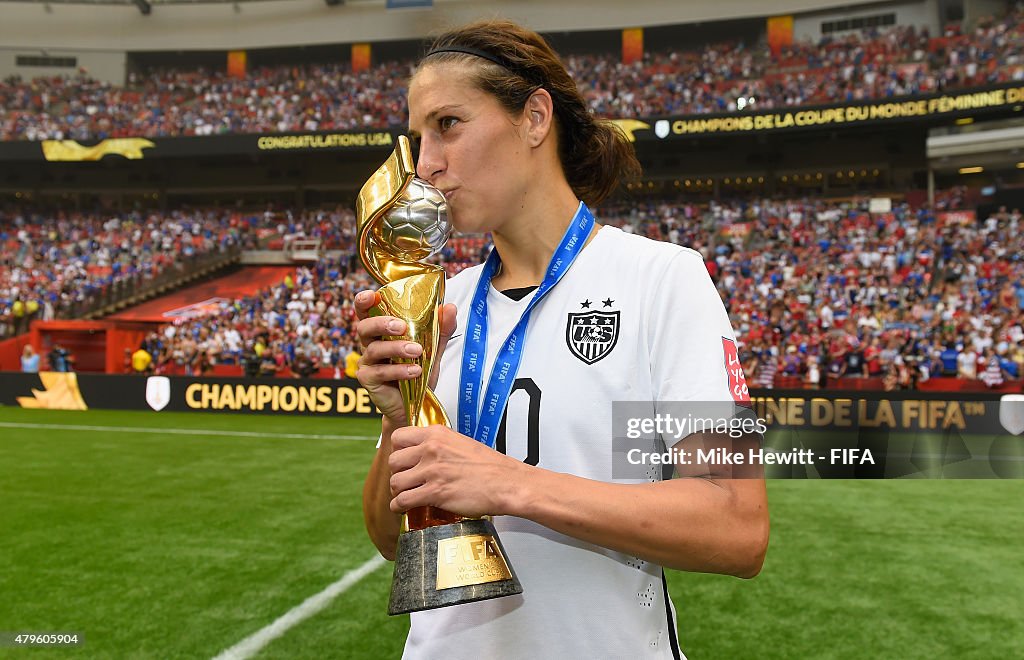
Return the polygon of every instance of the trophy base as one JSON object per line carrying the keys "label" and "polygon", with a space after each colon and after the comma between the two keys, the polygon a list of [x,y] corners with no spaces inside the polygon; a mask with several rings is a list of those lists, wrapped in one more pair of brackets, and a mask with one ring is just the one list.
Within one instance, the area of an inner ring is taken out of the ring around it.
{"label": "trophy base", "polygon": [[492,522],[487,519],[468,519],[459,522],[403,532],[399,537],[388,615],[396,615],[523,593],[522,587],[505,557],[505,553]]}

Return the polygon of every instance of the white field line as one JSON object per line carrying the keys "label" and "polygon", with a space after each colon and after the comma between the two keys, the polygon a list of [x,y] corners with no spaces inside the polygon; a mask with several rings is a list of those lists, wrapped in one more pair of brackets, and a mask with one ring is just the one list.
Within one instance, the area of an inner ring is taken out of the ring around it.
{"label": "white field line", "polygon": [[88,431],[139,433],[158,434],[243,437],[293,439],[359,440],[375,440],[378,435],[329,435],[286,433],[276,433],[224,430],[145,427],[98,426],[80,425],[0,422],[0,428],[44,429],[52,430]]}
{"label": "white field line", "polygon": [[244,660],[251,657],[266,647],[269,643],[285,634],[291,628],[318,613],[325,608],[336,598],[369,574],[387,562],[382,556],[377,555],[359,567],[347,573],[343,577],[320,592],[308,598],[267,626],[217,655],[213,660]]}

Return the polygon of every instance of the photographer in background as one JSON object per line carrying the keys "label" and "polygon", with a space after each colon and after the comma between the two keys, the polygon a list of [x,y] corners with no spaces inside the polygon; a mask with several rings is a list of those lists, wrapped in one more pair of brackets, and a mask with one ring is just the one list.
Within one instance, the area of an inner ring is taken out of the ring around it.
{"label": "photographer in background", "polygon": [[74,365],[75,359],[68,350],[59,344],[55,344],[53,348],[48,355],[48,359],[50,370],[56,372],[70,372],[74,371]]}

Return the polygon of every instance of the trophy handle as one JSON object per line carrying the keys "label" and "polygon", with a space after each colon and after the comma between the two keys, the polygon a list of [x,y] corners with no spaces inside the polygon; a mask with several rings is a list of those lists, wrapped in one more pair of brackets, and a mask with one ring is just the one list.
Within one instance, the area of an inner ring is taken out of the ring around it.
{"label": "trophy handle", "polygon": [[395,148],[390,156],[364,184],[356,199],[356,213],[359,238],[359,256],[364,266],[373,278],[381,285],[420,271],[421,265],[398,262],[375,248],[369,238],[370,229],[391,207],[397,203],[415,176],[415,167],[408,138],[400,134]]}

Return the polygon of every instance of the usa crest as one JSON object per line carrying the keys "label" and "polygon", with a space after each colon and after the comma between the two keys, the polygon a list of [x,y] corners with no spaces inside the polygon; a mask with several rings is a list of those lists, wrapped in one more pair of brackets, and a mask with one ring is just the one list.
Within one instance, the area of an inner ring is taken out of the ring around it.
{"label": "usa crest", "polygon": [[607,356],[615,346],[619,335],[620,312],[589,311],[580,313],[569,313],[567,322],[566,335],[567,344],[572,354],[588,365],[593,364]]}

